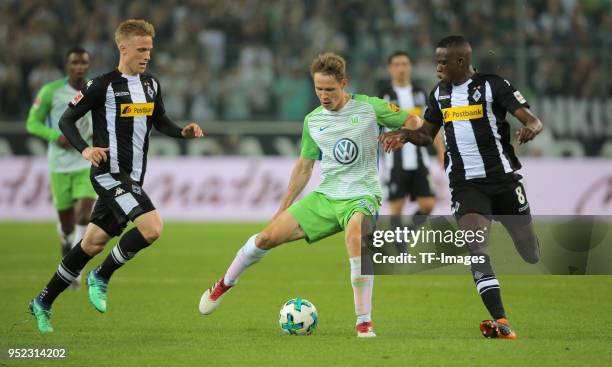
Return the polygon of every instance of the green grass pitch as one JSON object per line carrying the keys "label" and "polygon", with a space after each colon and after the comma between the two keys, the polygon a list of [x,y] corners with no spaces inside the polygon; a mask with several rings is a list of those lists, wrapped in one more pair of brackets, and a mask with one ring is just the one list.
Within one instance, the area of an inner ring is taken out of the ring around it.
{"label": "green grass pitch", "polygon": [[[53,223],[0,223],[0,347],[67,347],[70,355],[64,360],[11,360],[1,355],[0,366],[277,366],[436,366],[440,365],[493,366],[545,366],[612,365],[612,276],[500,275],[505,303],[511,322],[520,337],[516,340],[487,340],[479,334],[478,322],[488,317],[475,290],[468,271],[463,275],[427,275],[379,276],[375,278],[373,316],[378,337],[370,340],[357,339],[354,332],[354,313],[348,261],[341,234],[309,246],[303,241],[281,246],[245,273],[214,315],[202,316],[196,310],[201,293],[221,276],[237,250],[250,235],[261,229],[261,224],[167,223],[161,239],[116,273],[109,287],[109,311],[105,314],[98,314],[87,301],[86,290],[67,291],[59,297],[53,308],[54,334],[42,335],[37,332],[34,319],[26,313],[26,305],[41,289],[56,269],[60,254]],[[321,324],[311,337],[294,337],[283,334],[278,325],[278,312],[284,301],[300,295],[316,304]],[[103,260],[100,255],[87,266],[86,272]],[[511,248],[510,256],[517,256]]]}

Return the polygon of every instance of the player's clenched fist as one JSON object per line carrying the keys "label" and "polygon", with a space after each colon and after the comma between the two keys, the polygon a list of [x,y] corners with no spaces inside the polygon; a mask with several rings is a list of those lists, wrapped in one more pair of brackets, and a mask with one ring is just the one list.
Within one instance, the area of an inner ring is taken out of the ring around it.
{"label": "player's clenched fist", "polygon": [[202,130],[198,124],[192,122],[186,126],[182,129],[181,133],[184,138],[199,138],[203,136],[204,135]]}
{"label": "player's clenched fist", "polygon": [[107,153],[110,149],[108,147],[104,148],[100,147],[87,147],[82,151],[82,155],[85,159],[89,161],[97,168],[102,161],[107,161]]}

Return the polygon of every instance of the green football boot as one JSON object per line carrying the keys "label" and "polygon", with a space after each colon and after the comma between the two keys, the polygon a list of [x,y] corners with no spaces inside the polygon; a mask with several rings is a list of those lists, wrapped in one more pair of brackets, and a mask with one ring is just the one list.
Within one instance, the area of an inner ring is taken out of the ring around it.
{"label": "green football boot", "polygon": [[90,303],[94,306],[97,311],[101,313],[105,313],[107,309],[107,289],[108,283],[101,278],[95,275],[95,271],[93,270],[88,273],[87,279],[88,291],[89,299]]}
{"label": "green football boot", "polygon": [[41,333],[48,333],[53,332],[53,328],[50,321],[51,315],[51,310],[41,305],[39,301],[35,297],[29,304],[29,311],[36,319],[38,328]]}

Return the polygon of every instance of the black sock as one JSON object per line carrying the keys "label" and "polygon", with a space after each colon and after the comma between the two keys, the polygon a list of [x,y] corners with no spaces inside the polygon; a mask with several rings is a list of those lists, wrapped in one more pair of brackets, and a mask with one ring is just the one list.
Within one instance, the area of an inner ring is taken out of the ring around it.
{"label": "black sock", "polygon": [[401,227],[402,223],[402,219],[401,215],[391,215],[390,218],[390,230],[394,230],[393,231],[397,228]]}
{"label": "black sock", "polygon": [[47,285],[41,292],[38,297],[38,300],[44,305],[50,307],[59,294],[65,290],[79,275],[83,268],[92,257],[84,252],[81,246],[81,241],[79,241],[65,256],[60,263],[57,270]]}
{"label": "black sock", "polygon": [[494,275],[488,275],[480,273],[481,274],[476,273],[474,279],[478,291],[488,311],[494,319],[505,318],[505,312],[502,301],[499,283]]}
{"label": "black sock", "polygon": [[420,209],[413,214],[412,221],[412,225],[413,225],[415,229],[419,229],[419,227],[425,223],[427,218],[427,214],[425,213],[420,211]]}
{"label": "black sock", "polygon": [[96,275],[108,281],[111,277],[115,270],[119,269],[120,267],[124,265],[135,256],[137,252],[150,245],[145,239],[137,228],[134,227],[123,235],[117,244],[103,262],[96,270]]}

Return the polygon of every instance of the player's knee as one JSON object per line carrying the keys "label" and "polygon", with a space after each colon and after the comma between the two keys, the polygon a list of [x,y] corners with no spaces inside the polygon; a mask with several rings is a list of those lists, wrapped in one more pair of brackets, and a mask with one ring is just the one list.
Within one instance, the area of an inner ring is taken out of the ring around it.
{"label": "player's knee", "polygon": [[140,230],[142,235],[148,243],[152,243],[156,241],[161,236],[163,229],[163,225],[160,221],[160,223],[153,225],[148,226],[144,229]]}
{"label": "player's knee", "polygon": [[269,232],[270,231],[263,230],[257,237],[255,242],[257,247],[264,250],[268,250],[276,246],[277,244]]}
{"label": "player's knee", "polygon": [[81,242],[81,246],[84,252],[90,256],[94,256],[98,254],[103,251],[106,244],[106,242],[95,241],[89,240],[86,238]]}
{"label": "player's knee", "polygon": [[350,256],[356,256],[360,253],[361,247],[362,236],[357,232],[353,233],[351,233],[346,236],[346,245]]}
{"label": "player's knee", "polygon": [[432,212],[435,205],[435,200],[429,200],[422,203],[421,204],[419,210],[423,215],[428,215]]}

